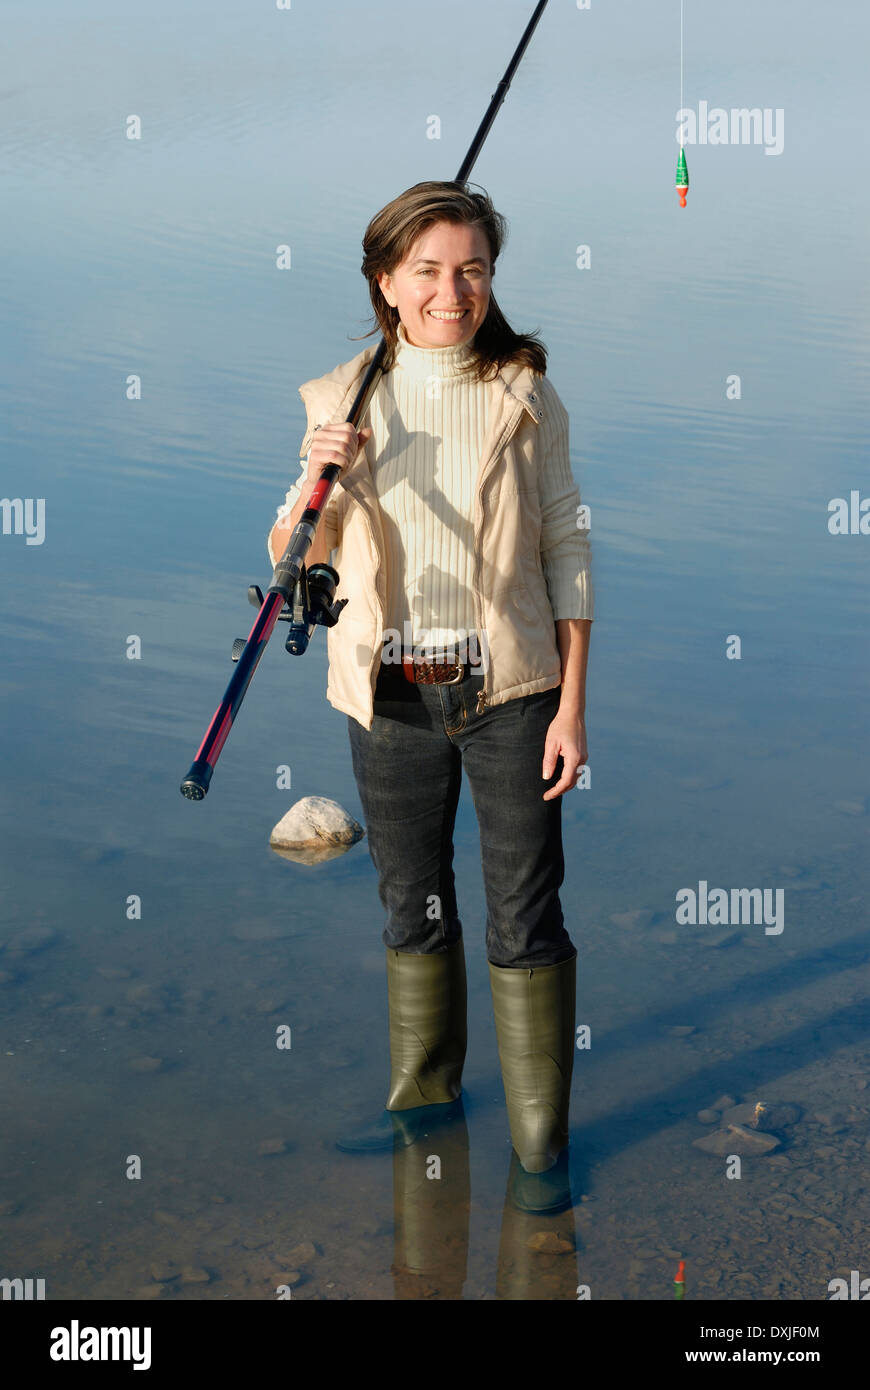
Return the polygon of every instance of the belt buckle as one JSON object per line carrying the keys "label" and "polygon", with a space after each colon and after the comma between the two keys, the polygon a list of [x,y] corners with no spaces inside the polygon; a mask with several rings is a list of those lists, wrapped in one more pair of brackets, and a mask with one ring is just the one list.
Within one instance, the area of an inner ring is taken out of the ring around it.
{"label": "belt buckle", "polygon": [[[450,662],[437,662],[415,659],[411,656],[403,656],[402,663],[404,671],[408,679],[414,683],[431,684],[458,684],[464,677],[464,663],[457,658]],[[451,673],[447,678],[437,679],[435,674],[438,669],[446,668],[451,669]]]}
{"label": "belt buckle", "polygon": [[[457,654],[450,660],[424,660],[421,664],[432,672],[431,684],[457,684],[464,678],[464,665],[459,659]],[[445,678],[437,679],[434,674],[437,669],[452,668],[452,674]]]}
{"label": "belt buckle", "polygon": [[464,664],[457,659],[456,664],[456,670],[453,676],[446,680],[438,683],[449,684],[455,684],[461,682],[464,676]]}

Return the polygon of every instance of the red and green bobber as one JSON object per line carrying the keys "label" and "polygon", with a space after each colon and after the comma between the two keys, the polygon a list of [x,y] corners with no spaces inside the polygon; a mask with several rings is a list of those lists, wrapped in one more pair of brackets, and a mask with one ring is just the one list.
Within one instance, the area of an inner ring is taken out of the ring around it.
{"label": "red and green bobber", "polygon": [[676,189],[678,193],[681,207],[686,207],[686,197],[689,185],[689,180],[685,155],[683,147],[681,147],[676,172]]}

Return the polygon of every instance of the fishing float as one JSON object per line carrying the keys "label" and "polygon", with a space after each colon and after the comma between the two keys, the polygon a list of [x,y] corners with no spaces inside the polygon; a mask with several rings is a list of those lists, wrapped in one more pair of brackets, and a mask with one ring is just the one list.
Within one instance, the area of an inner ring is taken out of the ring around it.
{"label": "fishing float", "polygon": [[[685,208],[687,204],[686,199],[689,186],[689,180],[684,147],[684,126],[681,122],[680,139],[680,151],[677,166],[675,182],[678,195],[680,207]],[[683,109],[683,64],[684,42],[684,0],[680,1],[680,112],[682,117]]]}

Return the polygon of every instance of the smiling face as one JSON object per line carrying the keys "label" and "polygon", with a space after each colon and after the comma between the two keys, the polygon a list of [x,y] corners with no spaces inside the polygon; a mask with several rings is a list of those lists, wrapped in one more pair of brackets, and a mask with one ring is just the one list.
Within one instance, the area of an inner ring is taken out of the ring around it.
{"label": "smiling face", "polygon": [[414,242],[404,261],[391,273],[378,273],[378,283],[388,305],[397,308],[409,343],[419,347],[459,346],[471,342],[487,314],[491,283],[489,242],[481,227],[442,221],[433,225]]}

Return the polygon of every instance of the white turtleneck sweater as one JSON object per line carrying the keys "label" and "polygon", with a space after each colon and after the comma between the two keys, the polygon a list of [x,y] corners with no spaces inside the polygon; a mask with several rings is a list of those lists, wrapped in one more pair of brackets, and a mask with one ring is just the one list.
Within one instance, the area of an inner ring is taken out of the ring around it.
{"label": "white turtleneck sweater", "polygon": [[398,349],[393,369],[381,378],[367,413],[372,430],[373,479],[382,514],[390,562],[388,567],[387,626],[396,629],[405,645],[423,643],[443,646],[462,641],[476,630],[477,620],[473,596],[474,552],[473,524],[475,488],[488,422],[491,385],[461,375],[461,367],[473,356],[468,346],[418,347],[410,344],[400,323]]}

